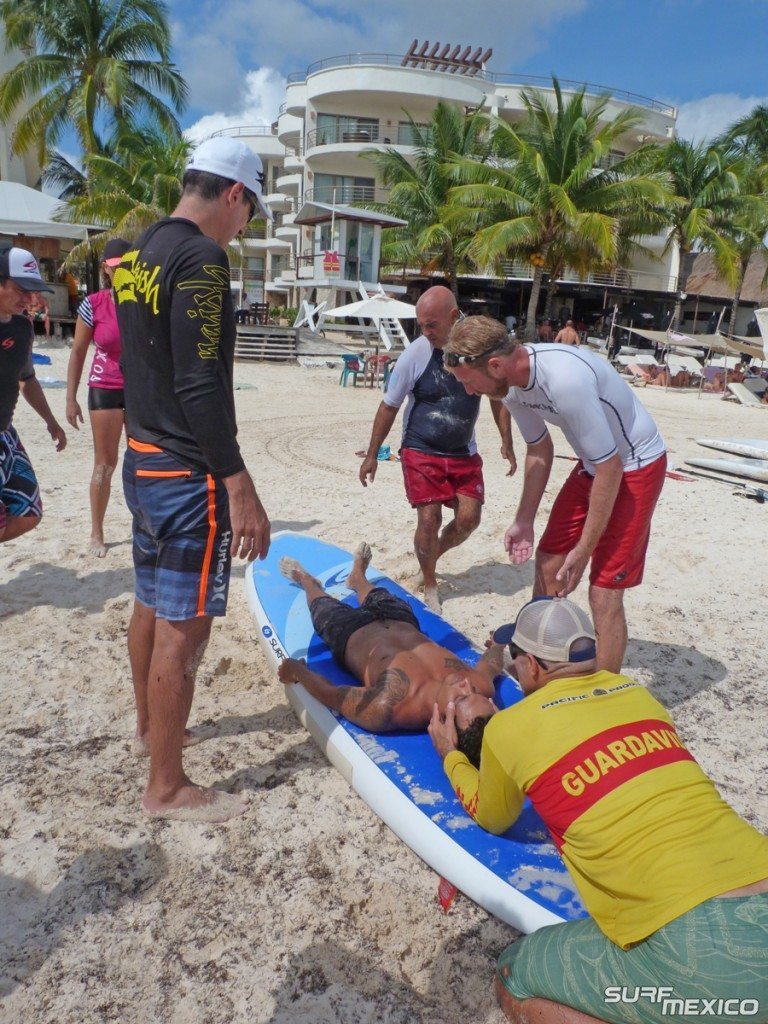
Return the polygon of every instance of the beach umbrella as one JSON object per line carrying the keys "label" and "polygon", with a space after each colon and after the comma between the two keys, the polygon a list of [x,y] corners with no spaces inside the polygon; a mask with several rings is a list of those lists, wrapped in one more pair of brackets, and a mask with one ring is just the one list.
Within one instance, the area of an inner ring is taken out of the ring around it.
{"label": "beach umbrella", "polygon": [[384,319],[412,319],[416,317],[416,307],[381,292],[377,292],[366,298],[340,307],[325,311],[327,316],[368,318],[378,324]]}

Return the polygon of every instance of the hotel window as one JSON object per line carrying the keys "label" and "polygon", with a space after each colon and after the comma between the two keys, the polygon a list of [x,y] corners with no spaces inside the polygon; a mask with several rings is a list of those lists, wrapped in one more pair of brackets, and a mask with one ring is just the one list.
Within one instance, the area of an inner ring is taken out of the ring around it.
{"label": "hotel window", "polygon": [[318,113],[314,145],[325,145],[348,142],[364,143],[375,142],[379,140],[379,124],[378,119],[359,117],[352,115],[332,115]]}

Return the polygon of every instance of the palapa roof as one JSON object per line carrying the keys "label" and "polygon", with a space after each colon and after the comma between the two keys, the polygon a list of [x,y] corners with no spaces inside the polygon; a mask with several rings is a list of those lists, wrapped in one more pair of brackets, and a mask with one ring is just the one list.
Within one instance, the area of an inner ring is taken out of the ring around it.
{"label": "palapa roof", "polygon": [[[706,296],[715,299],[723,299],[729,302],[733,300],[733,290],[722,278],[717,270],[712,253],[698,253],[693,258],[693,266],[684,289],[688,295]],[[768,283],[762,285],[762,280],[768,266],[768,258],[761,254],[754,254],[751,258],[746,272],[739,301],[747,303],[755,303],[760,306],[768,305]]]}

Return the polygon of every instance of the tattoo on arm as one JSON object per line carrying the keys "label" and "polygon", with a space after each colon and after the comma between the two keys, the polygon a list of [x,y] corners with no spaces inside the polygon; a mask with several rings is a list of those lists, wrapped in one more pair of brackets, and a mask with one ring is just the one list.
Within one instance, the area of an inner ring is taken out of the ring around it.
{"label": "tattoo on arm", "polygon": [[464,662],[454,657],[446,657],[444,660],[444,664],[445,668],[452,669],[456,671],[460,671],[469,667]]}
{"label": "tattoo on arm", "polygon": [[486,650],[476,665],[476,669],[486,675],[491,681],[504,670],[504,646],[495,644]]}
{"label": "tattoo on arm", "polygon": [[372,686],[359,689],[352,689],[346,696],[341,710],[342,714],[356,724],[372,731],[384,731],[390,727],[393,709],[408,695],[410,688],[410,680],[407,674],[399,669],[386,669],[379,677]]}

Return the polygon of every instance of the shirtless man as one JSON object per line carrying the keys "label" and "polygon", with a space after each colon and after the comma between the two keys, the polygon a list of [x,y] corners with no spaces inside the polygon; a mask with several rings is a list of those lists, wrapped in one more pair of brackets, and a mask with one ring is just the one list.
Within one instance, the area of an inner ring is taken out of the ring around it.
{"label": "shirtless man", "polygon": [[347,583],[357,596],[361,606],[357,610],[326,594],[321,585],[294,559],[284,557],[280,564],[282,573],[305,590],[315,631],[327,643],[337,663],[358,679],[363,686],[338,686],[308,668],[304,661],[290,658],[280,663],[278,674],[282,683],[301,683],[315,698],[353,723],[372,732],[380,733],[403,729],[425,729],[436,707],[445,715],[449,700],[453,703],[458,734],[474,731],[478,719],[484,724],[496,709],[492,700],[495,676],[502,672],[503,647],[494,644],[472,668],[447,649],[436,644],[420,631],[413,610],[405,601],[370,583],[365,574],[371,559],[371,548],[365,541],[359,545]]}

